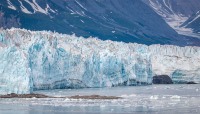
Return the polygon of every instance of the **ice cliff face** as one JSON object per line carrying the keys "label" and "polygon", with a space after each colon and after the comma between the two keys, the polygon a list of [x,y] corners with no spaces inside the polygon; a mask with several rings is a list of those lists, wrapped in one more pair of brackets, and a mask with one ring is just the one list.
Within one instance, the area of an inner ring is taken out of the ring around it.
{"label": "ice cliff face", "polygon": [[200,83],[200,47],[180,47],[167,45],[165,46],[153,45],[149,47],[150,53],[151,51],[151,56],[152,68],[154,75],[161,75],[165,74],[170,76],[174,82],[175,83],[183,83],[192,81],[195,82]]}
{"label": "ice cliff face", "polygon": [[41,32],[35,32],[19,29],[11,29],[9,30],[0,30],[0,94],[13,93],[28,93],[38,89],[74,88],[97,87],[123,86],[143,84],[151,84],[152,76],[155,75],[165,74],[170,75],[175,82],[193,81],[200,82],[200,47],[181,47],[165,45],[167,46],[154,45],[149,46],[137,44],[108,41],[103,41],[93,38],[86,39],[79,37],[43,31]]}

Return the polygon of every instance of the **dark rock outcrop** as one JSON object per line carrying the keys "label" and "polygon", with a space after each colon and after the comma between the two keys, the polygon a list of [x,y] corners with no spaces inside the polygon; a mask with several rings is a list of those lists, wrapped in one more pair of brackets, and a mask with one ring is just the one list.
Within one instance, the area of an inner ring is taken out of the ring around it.
{"label": "dark rock outcrop", "polygon": [[81,96],[77,95],[69,97],[54,97],[41,94],[20,94],[10,93],[12,94],[2,95],[1,94],[0,98],[62,98],[77,99],[95,99],[108,100],[117,99],[121,99],[121,97],[111,96],[105,96],[95,95]]}
{"label": "dark rock outcrop", "polygon": [[187,82],[187,84],[198,84],[192,81],[191,82]]}
{"label": "dark rock outcrop", "polygon": [[153,79],[153,84],[173,84],[172,79],[167,75],[156,75],[158,76],[154,76]]}
{"label": "dark rock outcrop", "polygon": [[12,94],[2,95],[1,94],[0,98],[52,98],[54,97],[46,96],[48,95],[36,94],[20,94],[10,93]]}

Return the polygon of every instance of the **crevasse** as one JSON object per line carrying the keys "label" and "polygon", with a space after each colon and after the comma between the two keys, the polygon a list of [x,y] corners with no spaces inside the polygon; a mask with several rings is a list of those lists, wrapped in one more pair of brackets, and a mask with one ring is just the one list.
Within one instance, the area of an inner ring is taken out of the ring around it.
{"label": "crevasse", "polygon": [[152,76],[166,74],[172,78],[174,82],[180,82],[189,81],[200,82],[200,47],[180,47],[168,45],[163,46],[159,45],[153,45],[149,46],[138,44],[107,41],[98,40],[97,38],[87,38],[87,39],[73,35],[67,35],[44,31],[39,31],[35,32],[22,29],[10,29],[8,30],[0,30],[0,94],[16,93],[20,94],[25,93],[30,93],[34,90],[43,89],[58,89],[73,88],[100,87],[123,86],[149,84],[151,84],[152,80]]}

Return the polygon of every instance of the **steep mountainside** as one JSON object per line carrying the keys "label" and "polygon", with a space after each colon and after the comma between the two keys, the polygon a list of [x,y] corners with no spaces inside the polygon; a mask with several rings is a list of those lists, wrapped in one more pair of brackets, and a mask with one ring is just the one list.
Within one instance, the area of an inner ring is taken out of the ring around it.
{"label": "steep mountainside", "polygon": [[89,37],[90,36],[98,37],[104,40],[110,39],[116,41],[130,42],[134,42],[146,44],[165,44],[188,45],[200,45],[194,43],[198,42],[184,37],[179,36],[164,20],[147,5],[140,0],[58,0],[0,0],[0,7],[1,11],[0,16],[0,26],[6,28],[15,27],[24,28],[32,30],[47,30],[56,31],[60,33],[75,34],[79,36]]}
{"label": "steep mountainside", "polygon": [[182,26],[188,28],[192,28],[195,33],[199,34],[199,38],[200,36],[200,11],[199,11],[196,13],[187,20],[187,21],[182,24]]}
{"label": "steep mountainside", "polygon": [[198,0],[143,0],[143,2],[144,2],[150,6],[153,9],[160,15],[161,15],[166,22],[180,34],[196,37],[200,38],[199,37],[199,33],[198,35],[195,29],[194,31],[195,28],[192,26],[188,26],[188,27],[181,25],[184,23],[192,16],[196,14],[200,9],[200,1]]}

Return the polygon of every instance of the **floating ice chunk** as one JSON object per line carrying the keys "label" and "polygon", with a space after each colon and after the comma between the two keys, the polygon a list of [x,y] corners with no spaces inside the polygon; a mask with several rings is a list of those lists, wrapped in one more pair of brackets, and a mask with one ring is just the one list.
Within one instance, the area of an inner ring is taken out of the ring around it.
{"label": "floating ice chunk", "polygon": [[158,99],[158,95],[154,95],[149,97],[151,98],[149,99],[156,100]]}
{"label": "floating ice chunk", "polygon": [[180,99],[181,97],[182,96],[175,95],[170,97],[172,99]]}

